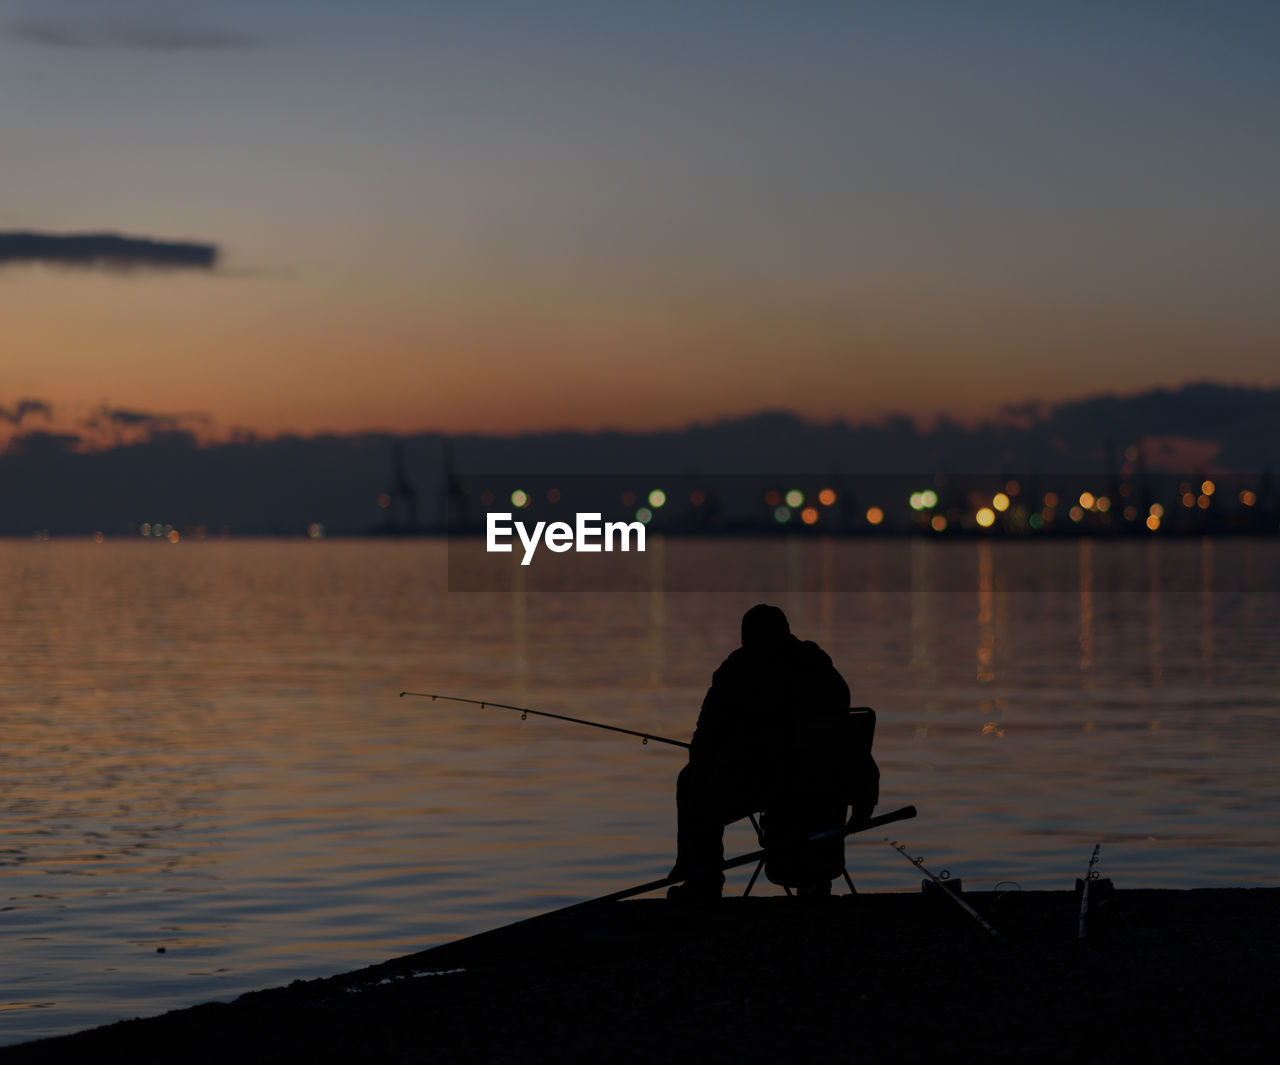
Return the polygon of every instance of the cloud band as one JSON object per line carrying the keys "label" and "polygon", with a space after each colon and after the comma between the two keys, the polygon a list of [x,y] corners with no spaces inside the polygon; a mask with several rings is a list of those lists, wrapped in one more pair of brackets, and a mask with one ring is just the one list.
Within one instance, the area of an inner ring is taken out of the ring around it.
{"label": "cloud band", "polygon": [[124,269],[143,267],[161,269],[192,269],[213,270],[220,252],[216,245],[198,242],[170,241],[125,236],[111,233],[93,233],[60,235],[27,231],[0,231],[0,266],[41,264]]}

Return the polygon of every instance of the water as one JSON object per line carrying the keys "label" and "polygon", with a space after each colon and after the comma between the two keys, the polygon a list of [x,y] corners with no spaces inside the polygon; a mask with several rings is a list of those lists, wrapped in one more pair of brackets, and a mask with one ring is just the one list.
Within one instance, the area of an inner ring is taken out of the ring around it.
{"label": "water", "polygon": [[[673,856],[675,748],[520,715],[396,697],[405,688],[494,699],[688,738],[710,673],[734,643],[741,611],[762,597],[784,606],[797,633],[824,645],[849,680],[857,702],[878,708],[883,810],[914,801],[921,817],[894,827],[913,853],[983,889],[1008,880],[1029,888],[1068,888],[1100,841],[1103,873],[1123,887],[1274,885],[1280,875],[1280,773],[1272,755],[1280,730],[1274,621],[1280,601],[1280,543],[1238,540],[1151,543],[667,542],[651,564],[663,568],[658,590],[591,594],[514,589],[448,595],[445,545],[433,542],[0,543],[0,813],[0,1043],[11,1043],[350,969],[664,874]],[[919,874],[877,837],[849,843],[850,869],[861,890],[914,890]],[[680,592],[714,570],[726,588],[747,588],[758,566],[783,576],[772,592]],[[729,828],[729,854],[755,847],[748,829]]]}

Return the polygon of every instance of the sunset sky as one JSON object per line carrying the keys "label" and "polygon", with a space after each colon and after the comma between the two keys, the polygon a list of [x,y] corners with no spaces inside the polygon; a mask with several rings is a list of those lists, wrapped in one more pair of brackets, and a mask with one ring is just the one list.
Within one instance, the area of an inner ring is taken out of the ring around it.
{"label": "sunset sky", "polygon": [[20,428],[75,428],[106,408],[194,417],[211,432],[662,428],[781,406],[813,419],[992,415],[1005,403],[1209,380],[1280,385],[1280,63],[1280,7],[1273,3],[860,3],[856,2],[430,3],[407,0],[223,0],[218,5],[137,0],[0,0],[0,232],[103,233],[216,245],[217,268],[123,270],[0,261],[0,413],[37,399],[53,410],[24,417]]}

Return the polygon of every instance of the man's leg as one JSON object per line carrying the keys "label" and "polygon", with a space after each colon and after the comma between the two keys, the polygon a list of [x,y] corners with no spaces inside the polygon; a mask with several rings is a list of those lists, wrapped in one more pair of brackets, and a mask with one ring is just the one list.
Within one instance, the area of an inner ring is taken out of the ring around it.
{"label": "man's leg", "polygon": [[724,882],[721,866],[723,862],[723,831],[726,824],[753,811],[743,793],[741,783],[731,775],[706,765],[689,764],[681,771],[677,780],[677,861],[671,875],[682,877],[696,891],[718,895]]}

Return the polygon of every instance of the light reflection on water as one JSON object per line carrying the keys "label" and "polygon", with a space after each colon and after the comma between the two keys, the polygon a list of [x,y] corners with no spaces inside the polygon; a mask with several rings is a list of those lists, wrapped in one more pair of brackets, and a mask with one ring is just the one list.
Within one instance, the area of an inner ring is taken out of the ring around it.
{"label": "light reflection on water", "polygon": [[[1256,542],[1086,543],[668,543],[648,564],[667,573],[666,591],[604,594],[542,593],[522,580],[505,592],[445,594],[445,545],[429,542],[231,542],[194,544],[0,544],[0,727],[0,935],[0,1044],[356,967],[664,874],[672,858],[677,749],[519,715],[396,697],[405,688],[500,700],[687,738],[711,672],[735,642],[740,613],[760,597],[781,603],[799,634],[822,643],[849,680],[857,702],[878,708],[884,809],[914,801],[922,816],[897,828],[912,852],[982,888],[1010,879],[1026,887],[1068,888],[1100,841],[1103,873],[1123,887],[1275,884],[1280,775],[1271,756],[1279,730],[1275,639],[1280,545]],[[913,890],[919,875],[877,838],[850,843],[850,868],[861,890]],[[743,576],[759,565],[787,574],[789,589],[767,593],[681,592],[681,569]],[[737,825],[726,836],[730,852],[755,846]]]}

